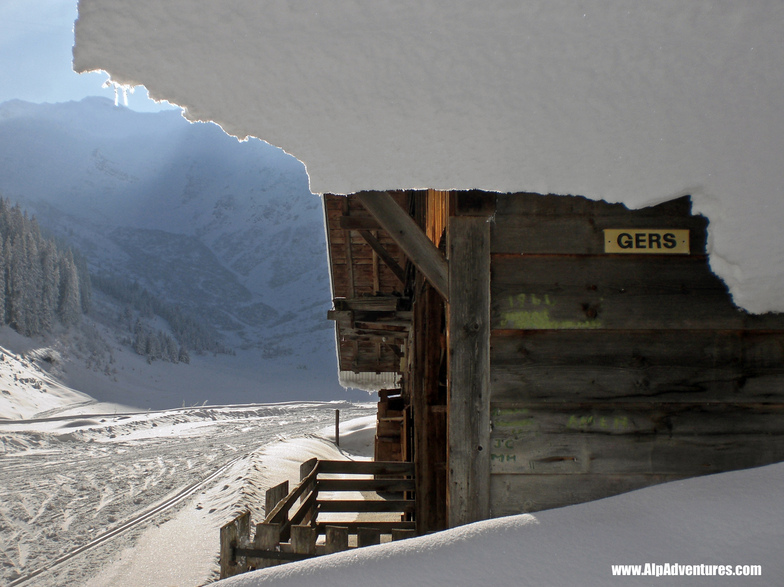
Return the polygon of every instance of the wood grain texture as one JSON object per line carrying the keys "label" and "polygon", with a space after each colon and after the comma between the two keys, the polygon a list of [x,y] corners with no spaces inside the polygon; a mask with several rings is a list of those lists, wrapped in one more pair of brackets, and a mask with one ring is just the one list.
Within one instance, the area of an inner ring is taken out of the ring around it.
{"label": "wood grain texture", "polygon": [[489,430],[490,384],[489,376],[490,354],[489,303],[490,283],[489,224],[486,218],[465,216],[449,218],[448,233],[450,303],[448,307],[449,386],[448,447],[448,510],[450,528],[489,517]]}
{"label": "wood grain texture", "polygon": [[496,331],[492,338],[491,365],[492,396],[494,401],[547,402],[581,401],[670,402],[784,402],[784,332],[687,330],[597,331],[542,331]]}
{"label": "wood grain texture", "polygon": [[553,475],[493,475],[491,479],[491,512],[493,517],[512,515],[561,507],[611,496],[660,483],[681,479],[684,476],[659,474],[653,475],[635,475],[631,474],[611,475]]}

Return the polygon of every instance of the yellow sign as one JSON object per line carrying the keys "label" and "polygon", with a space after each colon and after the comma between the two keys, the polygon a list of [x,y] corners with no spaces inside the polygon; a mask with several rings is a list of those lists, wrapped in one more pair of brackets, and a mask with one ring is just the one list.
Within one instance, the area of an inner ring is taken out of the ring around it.
{"label": "yellow sign", "polygon": [[629,228],[627,229],[604,229],[605,253],[648,254],[690,254],[689,239],[689,229],[651,229]]}

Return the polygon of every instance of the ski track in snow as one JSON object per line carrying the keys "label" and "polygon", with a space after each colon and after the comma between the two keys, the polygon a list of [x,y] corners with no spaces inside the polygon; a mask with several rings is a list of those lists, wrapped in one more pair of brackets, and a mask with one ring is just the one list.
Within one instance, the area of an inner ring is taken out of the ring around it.
{"label": "ski track in snow", "polygon": [[[61,417],[33,422],[0,422],[0,584],[49,585],[82,584],[121,548],[130,546],[140,533],[132,529],[108,540],[96,540],[213,475],[218,469],[270,443],[309,434],[334,422],[335,409],[341,409],[341,420],[370,415],[370,404],[329,403],[274,404],[227,407],[203,407],[136,414]],[[94,541],[98,543],[90,552],[77,555],[64,573],[42,573],[31,581],[20,580]],[[211,484],[234,485],[236,480],[218,477]],[[162,522],[165,510],[143,521]]]}

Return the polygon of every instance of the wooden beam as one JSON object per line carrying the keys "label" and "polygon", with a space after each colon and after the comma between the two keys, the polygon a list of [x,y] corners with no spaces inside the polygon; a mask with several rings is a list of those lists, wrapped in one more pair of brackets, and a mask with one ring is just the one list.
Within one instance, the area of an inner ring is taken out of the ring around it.
{"label": "wooden beam", "polygon": [[423,231],[409,215],[399,206],[388,192],[360,192],[355,196],[397,244],[411,261],[423,274],[444,299],[448,299],[448,265],[440,251],[427,237]]}
{"label": "wooden beam", "polygon": [[453,527],[489,518],[490,514],[490,364],[490,225],[486,216],[451,216],[448,224],[449,273],[448,338],[449,363],[448,462],[448,524]]}
{"label": "wooden beam", "polygon": [[359,233],[365,241],[392,272],[401,284],[405,285],[405,272],[391,255],[386,250],[378,239],[368,230],[358,230]]}
{"label": "wooden beam", "polygon": [[378,222],[374,218],[365,216],[350,216],[344,215],[339,217],[339,228],[346,230],[377,230],[381,228]]}

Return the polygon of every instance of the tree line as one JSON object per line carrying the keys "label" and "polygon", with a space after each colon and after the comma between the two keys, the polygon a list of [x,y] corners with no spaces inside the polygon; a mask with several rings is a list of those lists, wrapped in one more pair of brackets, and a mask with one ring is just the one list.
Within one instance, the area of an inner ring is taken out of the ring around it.
{"label": "tree line", "polygon": [[51,331],[57,321],[67,326],[78,323],[83,313],[88,312],[91,301],[91,289],[90,278],[84,258],[72,249],[52,238],[44,237],[35,218],[29,218],[18,204],[12,206],[6,199],[0,197],[0,321],[25,336],[32,336]]}
{"label": "tree line", "polygon": [[[194,318],[176,306],[168,303],[155,296],[137,282],[110,273],[102,273],[91,276],[94,287],[126,305],[121,320],[133,337],[131,343],[135,351],[151,360],[161,359],[176,362],[188,362],[188,351],[231,354],[231,350],[227,349],[222,342],[222,337],[214,328]],[[157,315],[168,323],[172,335],[153,328],[144,322]],[[175,352],[173,346],[175,342],[181,347]]]}

